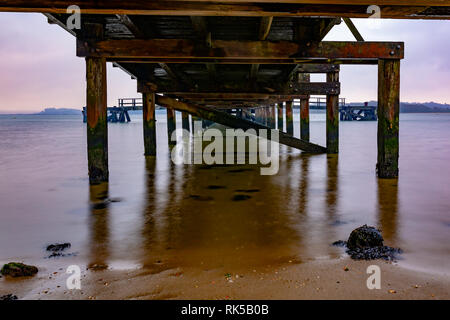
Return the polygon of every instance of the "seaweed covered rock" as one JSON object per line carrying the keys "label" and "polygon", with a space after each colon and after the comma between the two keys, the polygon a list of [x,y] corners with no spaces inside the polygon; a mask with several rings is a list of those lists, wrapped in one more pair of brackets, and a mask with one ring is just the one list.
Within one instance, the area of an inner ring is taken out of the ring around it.
{"label": "seaweed covered rock", "polygon": [[401,249],[382,245],[384,240],[380,231],[374,227],[364,225],[353,230],[350,235],[347,242],[340,240],[333,243],[334,246],[347,247],[346,251],[353,260],[367,260],[382,259],[390,261],[395,260],[402,251]]}
{"label": "seaweed covered rock", "polygon": [[31,276],[35,275],[38,271],[38,268],[34,266],[28,265],[18,262],[11,262],[4,265],[1,270],[1,274],[6,276],[17,277]]}
{"label": "seaweed covered rock", "polygon": [[376,247],[383,246],[383,240],[384,240],[380,231],[374,227],[364,225],[360,227],[353,230],[350,235],[347,242],[347,247],[352,250],[366,248],[371,248]]}
{"label": "seaweed covered rock", "polygon": [[71,247],[71,244],[69,243],[54,243],[56,244],[51,244],[47,246],[46,251],[54,252],[58,252],[63,251],[66,249]]}

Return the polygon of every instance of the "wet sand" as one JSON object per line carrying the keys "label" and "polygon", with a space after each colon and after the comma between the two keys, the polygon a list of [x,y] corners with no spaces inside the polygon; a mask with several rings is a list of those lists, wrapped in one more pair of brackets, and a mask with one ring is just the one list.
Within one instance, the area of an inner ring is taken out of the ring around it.
{"label": "wet sand", "polygon": [[[168,155],[166,128],[162,116],[158,124],[158,155],[155,160],[142,157],[142,124],[138,120],[126,125],[110,125],[110,170],[111,176],[109,185],[89,187],[86,173],[85,128],[79,117],[43,119],[31,116],[0,121],[0,130],[4,137],[0,145],[1,158],[0,175],[5,183],[0,186],[0,264],[18,260],[37,266],[40,271],[33,279],[15,280],[0,278],[0,295],[12,293],[23,299],[131,298],[170,299],[252,299],[407,298],[448,299],[450,260],[450,208],[449,131],[450,115],[402,115],[400,173],[399,180],[376,179],[376,123],[341,123],[342,144],[339,156],[308,156],[287,148],[280,148],[280,170],[276,176],[261,176],[258,167],[247,165],[226,166],[174,165]],[[366,263],[350,261],[342,248],[331,246],[334,241],[347,239],[352,229],[365,224],[381,229],[386,245],[404,250],[397,266],[380,261]],[[79,265],[83,271],[82,292],[66,292],[66,268],[71,265]],[[366,266],[373,263],[381,265],[382,271],[382,290],[367,290],[366,285]],[[71,242],[70,256],[49,259],[45,249],[49,244]],[[311,122],[312,136],[324,145],[324,114]],[[96,264],[109,266],[107,271],[92,271],[85,268]],[[347,264],[349,271],[342,271]]]}
{"label": "wet sand", "polygon": [[[360,299],[368,300],[377,299],[450,299],[450,280],[446,277],[405,269],[393,263],[378,260],[374,261],[354,261],[347,257],[333,260],[317,260],[299,264],[294,261],[276,265],[270,265],[252,270],[201,269],[192,267],[182,268],[173,268],[161,262],[148,267],[131,270],[82,270],[81,290],[68,290],[64,284],[68,276],[62,270],[44,269],[35,278],[19,280],[0,278],[0,295],[12,293],[23,299],[145,299],[193,299],[197,300],[210,299],[250,300],[257,299],[267,300],[274,299]],[[366,272],[368,265],[378,265],[381,270],[381,289],[368,290],[366,283],[368,276]]]}

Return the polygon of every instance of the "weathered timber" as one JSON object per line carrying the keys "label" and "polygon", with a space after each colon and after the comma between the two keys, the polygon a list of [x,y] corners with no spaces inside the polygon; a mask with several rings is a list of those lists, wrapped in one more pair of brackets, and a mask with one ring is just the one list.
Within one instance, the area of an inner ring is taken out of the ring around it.
{"label": "weathered timber", "polygon": [[182,129],[183,129],[189,132],[190,131],[189,114],[185,112],[182,112]]}
{"label": "weathered timber", "polygon": [[[326,137],[327,153],[332,154],[338,153],[339,149],[339,96],[335,94],[327,94],[326,109]],[[339,72],[331,72],[327,74],[327,81],[331,82],[335,81],[339,81]]]}
{"label": "weathered timber", "polygon": [[309,98],[302,98],[304,99],[300,99],[300,137],[301,139],[306,141],[310,141],[310,137],[309,116]]}
{"label": "weathered timber", "polygon": [[109,178],[108,163],[108,143],[107,120],[107,94],[106,71],[106,62],[104,58],[92,58],[88,57],[86,60],[86,71],[87,91],[86,95],[87,129],[87,144],[88,162],[89,178],[90,184],[97,184],[103,182],[107,182]]}
{"label": "weathered timber", "polygon": [[377,173],[379,178],[398,178],[399,139],[399,102],[400,80],[400,60],[380,60],[378,72],[378,134],[377,139],[378,143],[378,154]]}
{"label": "weathered timber", "polygon": [[357,41],[364,41],[364,39],[356,27],[353,23],[350,18],[348,18],[344,17],[343,19],[349,29]]}
{"label": "weathered timber", "polygon": [[283,131],[283,104],[284,103],[281,102],[277,103],[277,120],[278,129],[279,131]]}
{"label": "weathered timber", "polygon": [[293,119],[293,106],[292,108],[293,102],[291,101],[287,101],[286,104],[286,131],[289,135],[293,136],[294,132]]}
{"label": "weathered timber", "polygon": [[[438,19],[450,19],[450,10],[446,10],[450,4],[446,1],[436,0],[415,0],[411,1],[393,0],[377,0],[373,1],[367,0],[286,0],[281,1],[271,0],[206,0],[189,1],[181,0],[159,1],[144,1],[140,0],[128,1],[116,0],[102,1],[80,0],[76,2],[86,14],[113,14],[148,15],[213,16],[320,16],[366,18],[372,14],[367,12],[368,5],[377,5],[381,8],[381,18]],[[67,7],[73,4],[73,1],[65,0],[54,1],[50,0],[35,1],[31,0],[10,0],[0,2],[0,11],[13,12],[29,12],[66,13]],[[433,12],[437,10],[440,14]]]}
{"label": "weathered timber", "polygon": [[156,129],[155,106],[155,93],[142,93],[143,101],[143,124],[144,146],[144,156],[156,156]]}
{"label": "weathered timber", "polygon": [[274,96],[293,95],[297,96],[308,95],[325,95],[331,93],[340,93],[340,82],[326,83],[320,82],[302,83],[292,82],[287,84],[279,81],[259,82],[256,84],[252,85],[247,81],[238,81],[222,83],[217,83],[209,81],[197,81],[197,86],[187,86],[181,85],[172,81],[159,81],[154,79],[152,80],[139,80],[137,84],[137,92],[144,92],[149,91],[180,96],[185,96],[197,93],[197,97],[205,96],[212,94],[227,96],[231,99],[236,99],[236,96],[264,94]]}
{"label": "weathered timber", "polygon": [[267,126],[273,129],[277,128],[276,127],[276,123],[275,114],[276,114],[275,110],[275,106],[273,104],[268,107],[267,106],[268,116],[268,124]]}
{"label": "weathered timber", "polygon": [[169,146],[174,146],[176,143],[176,141],[172,141],[172,136],[176,129],[176,122],[175,109],[169,108],[166,109],[167,113],[167,124],[168,142]]}
{"label": "weathered timber", "polygon": [[[258,130],[262,129],[271,130],[268,127],[248,120],[238,118],[227,113],[203,106],[188,103],[164,96],[156,95],[156,103],[167,108],[172,108],[176,110],[189,113],[192,115],[233,128],[239,128],[244,130],[253,129]],[[279,143],[311,153],[326,153],[326,148],[293,137],[283,132],[279,132]]]}
{"label": "weathered timber", "polygon": [[[260,41],[266,40],[266,39],[269,34],[273,19],[273,17],[262,17],[261,20],[259,29],[258,40],[262,40]],[[256,80],[258,73],[259,68],[260,64],[252,64],[251,67],[250,74],[249,79],[250,77],[250,81],[252,81]]]}
{"label": "weathered timber", "polygon": [[240,58],[249,59],[287,59],[291,58],[302,59],[317,59],[316,64],[321,58],[325,62],[329,59],[403,59],[404,53],[404,42],[352,42],[326,41],[306,43],[300,43],[289,41],[248,41],[226,40],[211,40],[210,47],[192,40],[180,39],[139,39],[103,40],[90,43],[81,39],[77,39],[77,55],[81,57],[94,56],[109,58],[159,58],[163,59],[170,58],[193,59],[227,59],[231,60]]}

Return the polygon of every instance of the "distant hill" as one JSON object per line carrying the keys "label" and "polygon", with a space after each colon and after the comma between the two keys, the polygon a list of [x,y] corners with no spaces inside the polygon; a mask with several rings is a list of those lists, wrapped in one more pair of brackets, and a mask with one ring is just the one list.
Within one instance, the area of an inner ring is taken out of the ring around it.
{"label": "distant hill", "polygon": [[[400,112],[403,113],[445,113],[450,112],[450,104],[443,104],[432,102],[421,103],[417,103],[401,102],[400,105]],[[365,103],[357,102],[355,103],[347,103],[347,105],[356,106],[360,106]],[[377,101],[369,101],[368,104],[370,106],[377,106]]]}
{"label": "distant hill", "polygon": [[63,108],[47,108],[42,111],[36,114],[39,115],[80,115],[82,110]]}

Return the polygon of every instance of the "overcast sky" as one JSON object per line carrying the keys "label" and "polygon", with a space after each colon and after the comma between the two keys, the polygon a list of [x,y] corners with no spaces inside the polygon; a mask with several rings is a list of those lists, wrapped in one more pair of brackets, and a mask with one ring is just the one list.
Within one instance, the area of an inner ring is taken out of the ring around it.
{"label": "overcast sky", "polygon": [[[75,57],[75,38],[58,26],[48,24],[46,17],[40,14],[25,13],[21,14],[9,13],[0,13],[0,112],[35,112],[47,107],[80,108],[85,105],[85,68],[84,59]],[[425,102],[432,101],[450,104],[450,21],[393,20],[353,19],[366,41],[405,41],[405,57],[401,66],[401,100],[407,102]],[[343,66],[341,70],[342,96],[350,102],[359,102],[377,99],[377,66]],[[108,64],[108,105],[115,105],[118,97],[137,97],[135,81],[122,71]],[[343,22],[331,31],[325,40],[355,40]],[[315,77],[316,81],[324,79]]]}

